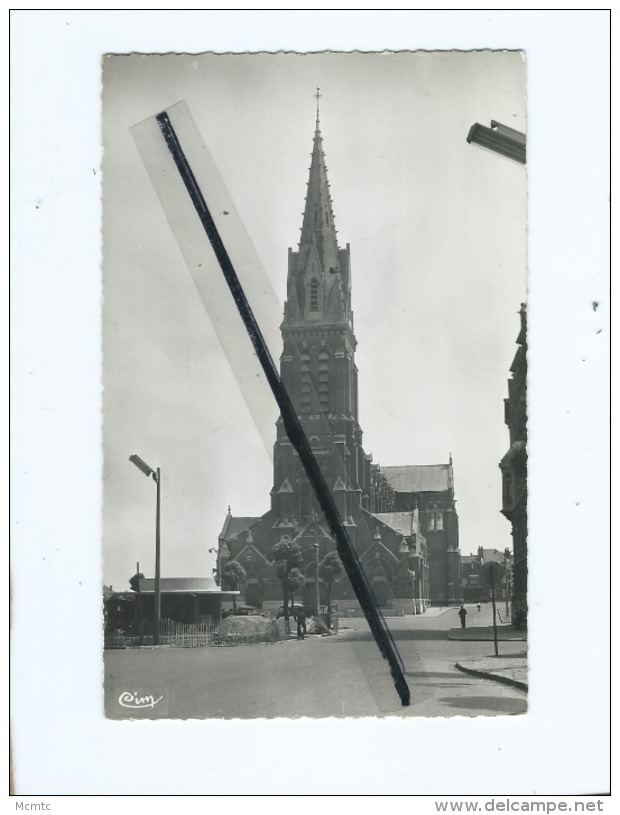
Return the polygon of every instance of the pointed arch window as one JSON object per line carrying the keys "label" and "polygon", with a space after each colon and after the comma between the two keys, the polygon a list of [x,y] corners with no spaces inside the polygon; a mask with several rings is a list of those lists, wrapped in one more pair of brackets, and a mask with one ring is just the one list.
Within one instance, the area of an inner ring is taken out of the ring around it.
{"label": "pointed arch window", "polygon": [[329,413],[329,379],[330,375],[329,366],[329,354],[325,351],[320,351],[318,358],[318,371],[319,377],[318,381],[319,399],[321,409],[325,414]]}
{"label": "pointed arch window", "polygon": [[310,282],[310,298],[309,311],[314,312],[318,312],[318,294],[319,284],[317,278],[312,278]]}
{"label": "pointed arch window", "polygon": [[443,519],[443,512],[439,511],[433,511],[429,512],[428,519],[428,531],[432,532],[437,531],[443,531],[444,526]]}
{"label": "pointed arch window", "polygon": [[310,377],[310,358],[308,354],[302,354],[301,357],[300,384],[300,410],[302,414],[308,413],[310,408],[311,378]]}

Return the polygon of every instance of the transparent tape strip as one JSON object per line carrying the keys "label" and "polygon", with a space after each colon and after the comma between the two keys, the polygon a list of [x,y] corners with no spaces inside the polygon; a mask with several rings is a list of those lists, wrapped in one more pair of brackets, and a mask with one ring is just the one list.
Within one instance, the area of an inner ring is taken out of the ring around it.
{"label": "transparent tape strip", "polygon": [[[271,391],[212,249],[154,115],[131,128],[132,135],[205,308],[226,356],[268,455],[272,456],[273,430],[276,412]],[[221,238],[229,253],[236,272],[270,353],[274,356],[279,346],[278,324],[281,318],[281,308],[215,163],[198,132],[186,104],[181,101],[168,109],[167,113],[190,161],[198,186],[208,194],[209,208]]]}

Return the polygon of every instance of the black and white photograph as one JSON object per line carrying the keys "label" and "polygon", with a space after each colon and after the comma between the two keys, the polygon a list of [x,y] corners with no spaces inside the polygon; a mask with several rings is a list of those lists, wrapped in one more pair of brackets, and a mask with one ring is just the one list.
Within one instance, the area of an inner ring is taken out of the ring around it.
{"label": "black and white photograph", "polygon": [[[527,710],[526,270],[525,55],[521,51],[472,52],[148,55],[107,55],[103,61],[103,351],[105,692],[107,717],[213,718],[514,715]],[[355,564],[342,557],[340,542],[274,396],[200,218],[165,142],[159,113],[163,111],[213,220],[335,507]]]}
{"label": "black and white photograph", "polygon": [[203,807],[202,798],[230,797],[224,806],[339,811],[344,797],[427,811],[609,811],[611,804],[611,642],[610,473],[610,16],[607,10],[256,11],[254,10],[12,10],[11,15],[11,205],[10,662],[10,791],[17,809],[82,811],[85,803],[135,813],[164,806]]}

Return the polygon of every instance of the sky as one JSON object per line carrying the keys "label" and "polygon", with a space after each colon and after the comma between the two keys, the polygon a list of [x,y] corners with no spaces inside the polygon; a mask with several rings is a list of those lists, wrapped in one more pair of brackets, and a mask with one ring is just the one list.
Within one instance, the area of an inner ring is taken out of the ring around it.
{"label": "sky", "polygon": [[[498,462],[509,445],[502,409],[519,326],[518,309],[526,299],[525,167],[466,141],[470,125],[495,120],[525,133],[525,60],[519,51],[425,53],[109,56],[103,62],[103,302],[104,582],[122,591],[139,561],[141,572],[154,574],[155,486],[127,461],[134,452],[162,472],[162,576],[211,575],[217,541],[229,505],[234,515],[261,515],[270,507],[271,450],[259,433],[161,205],[130,131],[137,124],[183,99],[234,202],[280,307],[285,300],[288,247],[297,247],[315,123],[316,87],[320,87],[321,127],[340,245],[350,244],[361,423],[366,451],[383,466],[453,462],[462,554],[511,545],[509,522],[499,513],[502,495]],[[282,313],[274,313],[271,328],[276,330]]]}

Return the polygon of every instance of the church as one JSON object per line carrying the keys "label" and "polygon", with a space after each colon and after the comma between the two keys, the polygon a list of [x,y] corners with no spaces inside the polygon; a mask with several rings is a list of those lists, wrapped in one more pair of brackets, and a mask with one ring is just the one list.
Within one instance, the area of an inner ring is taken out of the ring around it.
{"label": "church", "polygon": [[[358,555],[378,604],[383,608],[421,614],[430,605],[453,605],[461,601],[460,556],[452,458],[445,464],[382,467],[374,463],[362,446],[362,431],[358,419],[358,370],[355,363],[356,341],[353,322],[350,245],[338,246],[317,106],[317,117],[301,233],[297,251],[288,250],[287,296],[281,330],[283,345],[279,371],[326,481],[329,486],[350,539]],[[311,612],[327,601],[327,589],[318,575],[318,563],[336,547],[306,474],[279,418],[276,425],[270,510],[260,517],[239,517],[228,511],[218,542],[218,571],[233,559],[241,563],[247,575],[241,587],[244,603],[270,611],[282,604],[282,586],[272,563],[272,547],[281,541],[295,542],[300,549],[305,583],[295,597]],[[355,594],[344,572],[335,581],[331,595],[340,612],[360,608]]]}

